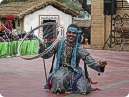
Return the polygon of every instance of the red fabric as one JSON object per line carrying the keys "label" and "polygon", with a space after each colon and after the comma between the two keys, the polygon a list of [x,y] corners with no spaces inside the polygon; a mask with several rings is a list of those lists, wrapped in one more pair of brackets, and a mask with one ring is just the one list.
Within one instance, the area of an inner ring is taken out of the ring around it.
{"label": "red fabric", "polygon": [[101,89],[97,88],[92,88],[92,91],[97,91],[95,90],[101,91]]}
{"label": "red fabric", "polygon": [[14,16],[12,14],[8,14],[6,17],[7,20],[13,20],[14,18]]}
{"label": "red fabric", "polygon": [[46,39],[45,38],[41,38],[45,41],[43,42],[46,42]]}
{"label": "red fabric", "polygon": [[97,84],[99,82],[93,82],[91,81],[92,84]]}
{"label": "red fabric", "polygon": [[77,73],[75,71],[74,74],[74,78],[76,78]]}
{"label": "red fabric", "polygon": [[4,42],[6,41],[2,40],[0,42]]}
{"label": "red fabric", "polygon": [[[11,30],[11,26],[10,25],[11,25],[9,22],[6,22],[4,26],[2,26],[2,31],[4,31],[6,32],[9,33],[9,32],[7,29]],[[4,27],[4,26],[6,26]],[[8,28],[6,29],[6,28]],[[5,27],[6,27],[6,28]],[[13,29],[13,28],[12,28]]]}
{"label": "red fabric", "polygon": [[51,89],[50,79],[52,78],[50,78],[48,81],[48,89]]}
{"label": "red fabric", "polygon": [[88,42],[84,42],[85,45],[88,45]]}
{"label": "red fabric", "polygon": [[56,39],[57,38],[52,38],[51,42],[54,42]]}

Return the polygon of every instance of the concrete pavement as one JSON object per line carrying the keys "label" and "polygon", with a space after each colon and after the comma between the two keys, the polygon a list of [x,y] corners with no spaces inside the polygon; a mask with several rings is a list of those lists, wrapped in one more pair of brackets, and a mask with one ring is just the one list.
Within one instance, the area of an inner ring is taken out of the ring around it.
{"label": "concrete pavement", "polygon": [[[101,89],[101,91],[94,91],[91,93],[87,95],[73,94],[63,94],[57,95],[49,92],[43,91],[43,87],[45,84],[46,78],[45,80],[44,66],[41,58],[40,58],[33,60],[24,60],[19,57],[7,58],[1,58],[0,61],[0,94],[4,97],[126,97],[129,93],[129,52],[121,51],[122,52],[117,51],[113,51],[97,50],[88,49],[88,50],[91,54],[91,56],[97,60],[105,60],[109,63],[108,64],[106,67],[105,73],[101,73],[99,77],[97,72],[89,68],[88,69],[89,74],[91,77],[93,81],[97,81],[99,83],[97,84],[92,85],[92,87],[96,88],[96,87]],[[51,62],[52,58],[50,59],[45,60],[46,64],[47,72],[47,76],[51,66]],[[80,66],[83,67],[83,63],[81,60]]]}

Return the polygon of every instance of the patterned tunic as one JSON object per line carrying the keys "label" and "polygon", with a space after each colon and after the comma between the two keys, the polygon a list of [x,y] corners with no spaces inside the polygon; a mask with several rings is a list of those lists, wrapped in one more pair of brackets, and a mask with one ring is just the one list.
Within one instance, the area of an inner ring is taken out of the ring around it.
{"label": "patterned tunic", "polygon": [[[70,65],[73,52],[73,48],[75,44],[70,44],[69,42],[65,41],[65,42],[62,49],[61,57],[59,67],[57,71],[58,72],[56,72],[48,79],[48,83],[46,84],[45,88],[49,89],[51,92],[55,92],[61,90],[59,91],[64,90],[65,92],[69,91],[67,92],[76,92],[82,94],[86,94],[91,92],[91,85],[85,74],[85,73],[79,66],[80,59],[81,59],[91,68],[95,70],[100,72],[100,68],[98,67],[101,65],[90,56],[89,52],[80,45],[78,47],[77,54],[76,58],[77,57],[76,65],[75,69],[76,67],[81,73],[79,74],[73,70],[73,69]],[[52,48],[48,53],[43,56],[46,59],[51,57],[54,53],[55,51],[57,54],[61,41],[61,39],[55,46],[55,47]]]}

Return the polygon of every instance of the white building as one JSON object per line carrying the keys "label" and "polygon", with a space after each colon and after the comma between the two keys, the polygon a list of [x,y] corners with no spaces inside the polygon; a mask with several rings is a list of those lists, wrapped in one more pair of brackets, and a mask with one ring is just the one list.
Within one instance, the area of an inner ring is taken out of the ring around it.
{"label": "white building", "polygon": [[[28,0],[30,1],[22,2],[14,2],[2,5],[1,4],[0,11],[0,16],[4,19],[7,14],[13,14],[15,18],[15,28],[18,29],[19,29],[18,25],[17,27],[18,21],[20,18],[20,29],[25,31],[28,32],[32,29],[46,22],[58,22],[59,25],[64,27],[64,32],[66,32],[68,25],[72,23],[72,18],[80,14],[76,12],[76,11],[70,8],[69,8],[61,3],[60,3],[55,0]],[[35,35],[40,36],[41,36],[42,32],[40,29],[35,31]],[[64,36],[66,34],[64,33],[63,33]]]}

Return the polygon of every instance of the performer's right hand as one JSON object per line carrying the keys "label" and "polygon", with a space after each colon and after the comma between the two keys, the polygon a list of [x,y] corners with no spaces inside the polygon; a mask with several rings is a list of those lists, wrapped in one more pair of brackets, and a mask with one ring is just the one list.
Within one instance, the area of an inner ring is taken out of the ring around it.
{"label": "performer's right hand", "polygon": [[43,43],[40,43],[39,46],[42,51],[46,50],[45,49],[45,47]]}

